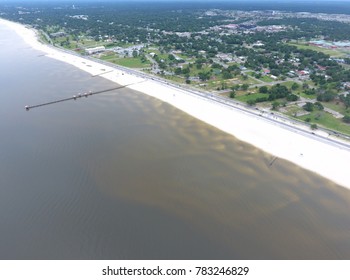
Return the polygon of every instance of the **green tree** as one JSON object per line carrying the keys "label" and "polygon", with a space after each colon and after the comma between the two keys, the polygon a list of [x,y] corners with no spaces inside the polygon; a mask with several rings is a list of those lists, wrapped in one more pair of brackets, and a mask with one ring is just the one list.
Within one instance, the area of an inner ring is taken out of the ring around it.
{"label": "green tree", "polygon": [[177,75],[181,75],[182,73],[182,69],[179,67],[175,69],[175,74]]}
{"label": "green tree", "polygon": [[281,104],[277,101],[274,101],[272,104],[272,108],[273,110],[277,110],[280,105]]}
{"label": "green tree", "polygon": [[315,89],[305,89],[304,92],[304,94],[308,95],[312,95],[316,94],[316,93]]}
{"label": "green tree", "polygon": [[209,80],[210,78],[210,72],[199,72],[198,74],[199,78],[203,81]]}
{"label": "green tree", "polygon": [[227,83],[223,81],[221,83],[221,90],[223,90],[227,89]]}
{"label": "green tree", "polygon": [[346,115],[341,119],[346,123],[350,123],[350,115]]}
{"label": "green tree", "polygon": [[242,84],[241,88],[244,92],[245,91],[249,88],[249,85],[247,84]]}
{"label": "green tree", "polygon": [[223,72],[222,70],[222,75],[223,79],[232,79],[233,77],[231,73],[229,71],[225,70]]}
{"label": "green tree", "polygon": [[251,99],[247,101],[247,104],[251,106],[255,105],[256,103],[256,101]]}
{"label": "green tree", "polygon": [[186,68],[183,68],[182,73],[183,74],[185,75],[190,74],[190,69],[188,67],[184,67]]}
{"label": "green tree", "polygon": [[326,91],[326,92],[318,94],[317,96],[317,100],[320,101],[328,102],[334,100],[336,96],[336,94],[332,92],[328,91]]}
{"label": "green tree", "polygon": [[310,86],[306,83],[303,83],[302,86],[303,89],[308,89],[309,87]]}
{"label": "green tree", "polygon": [[293,83],[291,87],[292,90],[294,91],[298,89],[299,89],[299,84],[295,83]]}
{"label": "green tree", "polygon": [[310,102],[306,102],[305,106],[304,104],[303,106],[304,110],[311,112],[314,110],[314,104]]}
{"label": "green tree", "polygon": [[286,98],[288,102],[289,101],[296,101],[300,98],[296,95],[294,94],[288,94]]}
{"label": "green tree", "polygon": [[347,94],[345,98],[344,97],[344,101],[343,101],[346,108],[347,110],[350,106],[350,94]]}
{"label": "green tree", "polygon": [[324,110],[324,106],[319,102],[315,102],[314,105],[318,110]]}
{"label": "green tree", "polygon": [[268,93],[268,89],[267,86],[263,86],[259,88],[259,93]]}
{"label": "green tree", "polygon": [[145,63],[147,60],[148,59],[144,56],[146,55],[142,55],[141,58],[140,58],[142,63]]}

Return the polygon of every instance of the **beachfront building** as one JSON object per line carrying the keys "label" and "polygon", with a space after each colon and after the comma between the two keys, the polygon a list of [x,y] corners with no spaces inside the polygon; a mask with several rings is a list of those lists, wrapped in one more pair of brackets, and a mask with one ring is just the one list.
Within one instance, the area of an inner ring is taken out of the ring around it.
{"label": "beachfront building", "polygon": [[65,32],[61,31],[60,32],[50,33],[50,37],[55,38],[57,38],[67,36],[67,34]]}
{"label": "beachfront building", "polygon": [[98,47],[90,48],[86,48],[85,51],[88,55],[94,54],[98,53],[103,52],[105,51],[105,47],[104,46],[100,46]]}

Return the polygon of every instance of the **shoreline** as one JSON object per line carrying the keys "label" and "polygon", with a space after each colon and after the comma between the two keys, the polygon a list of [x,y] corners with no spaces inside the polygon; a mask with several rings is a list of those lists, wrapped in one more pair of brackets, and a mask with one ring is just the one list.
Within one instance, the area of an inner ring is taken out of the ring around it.
{"label": "shoreline", "polygon": [[287,160],[303,168],[313,172],[346,188],[350,189],[350,178],[345,168],[350,160],[350,149],[343,147],[326,139],[331,137],[322,131],[314,132],[318,135],[311,135],[311,131],[296,124],[291,120],[287,120],[284,125],[280,118],[279,123],[273,120],[278,117],[265,112],[263,117],[245,110],[226,105],[222,102],[218,102],[210,98],[194,94],[191,90],[184,89],[142,75],[136,76],[134,71],[128,72],[121,67],[119,69],[85,58],[43,44],[38,41],[36,32],[20,24],[6,20],[0,19],[0,23],[15,31],[25,42],[33,48],[44,52],[47,56],[74,66],[94,76],[99,76],[121,85],[156,98],[171,105],[192,116],[266,152],[279,158]]}

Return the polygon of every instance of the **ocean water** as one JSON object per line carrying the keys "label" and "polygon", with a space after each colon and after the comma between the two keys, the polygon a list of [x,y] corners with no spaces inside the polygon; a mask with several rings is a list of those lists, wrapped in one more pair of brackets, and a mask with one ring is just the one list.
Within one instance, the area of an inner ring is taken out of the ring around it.
{"label": "ocean water", "polygon": [[278,159],[270,166],[274,157],[151,97],[126,88],[74,101],[69,101],[26,111],[23,106],[69,97],[80,92],[101,90],[114,87],[113,83],[98,77],[94,77],[71,66],[49,58],[25,44],[14,32],[0,25],[0,136],[0,259],[350,259],[350,191],[286,161]]}

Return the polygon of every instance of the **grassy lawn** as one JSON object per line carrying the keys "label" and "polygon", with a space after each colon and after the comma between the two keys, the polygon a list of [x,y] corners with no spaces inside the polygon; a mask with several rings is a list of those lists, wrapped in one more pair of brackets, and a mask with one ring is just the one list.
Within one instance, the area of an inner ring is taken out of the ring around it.
{"label": "grassy lawn", "polygon": [[[214,81],[212,80],[208,82],[207,85],[207,89],[210,90],[217,90],[218,87],[221,91],[222,84],[222,81],[218,80]],[[226,84],[227,86],[227,83]]]}
{"label": "grassy lawn", "polygon": [[193,76],[198,76],[198,73],[201,72],[209,72],[211,70],[210,66],[204,66],[200,69],[197,69],[196,66],[192,66],[192,68],[190,68],[190,74],[188,75]]}
{"label": "grassy lawn", "polygon": [[255,93],[251,94],[245,93],[245,94],[237,96],[234,98],[242,102],[246,102],[250,100],[254,100],[260,97],[266,97],[269,95],[260,93]]}
{"label": "grassy lawn", "polygon": [[[61,37],[52,39],[53,43],[57,45],[71,50],[74,49],[78,48],[77,42],[73,40],[73,37],[71,36],[63,36],[65,37]],[[69,42],[69,44],[66,43]]]}
{"label": "grassy lawn", "polygon": [[40,40],[46,43],[49,43],[49,41],[48,41],[46,36],[41,32],[40,33]]}
{"label": "grassy lawn", "polygon": [[244,73],[250,76],[254,76],[255,72],[253,71],[248,71],[250,72],[246,72]]}
{"label": "grassy lawn", "polygon": [[141,68],[150,67],[150,63],[148,61],[146,62],[142,62],[140,58],[136,57],[138,58],[130,57],[132,58],[119,58],[114,54],[109,54],[101,56],[101,59],[104,60],[123,66],[131,68]]}
{"label": "grassy lawn", "polygon": [[[289,105],[291,106],[287,106],[286,108],[283,108],[287,111],[285,113],[290,116],[293,117],[295,117],[295,113],[296,114],[301,111],[303,111],[303,109],[296,105]],[[282,108],[281,110],[283,110]]]}
{"label": "grassy lawn", "polygon": [[267,82],[271,82],[275,81],[275,80],[267,76],[263,76],[259,79],[262,81]]}
{"label": "grassy lawn", "polygon": [[66,41],[67,39],[66,35],[65,37],[60,37],[52,39],[54,42],[54,43],[59,44]]}
{"label": "grassy lawn", "polygon": [[252,79],[252,78],[248,76],[247,80],[246,78],[245,80],[242,76],[237,76],[242,84],[246,84],[253,85],[259,83],[254,79]]}
{"label": "grassy lawn", "polygon": [[306,49],[315,51],[320,52],[327,54],[331,56],[338,57],[343,57],[346,55],[342,52],[337,50],[323,48],[315,46],[311,46],[306,43],[298,43],[300,44],[294,43],[289,43],[289,45],[298,47],[300,49]]}
{"label": "grassy lawn", "polygon": [[174,75],[167,75],[163,77],[166,78],[168,80],[175,82],[184,84],[185,83],[185,79],[181,77]]}
{"label": "grassy lawn", "polygon": [[122,48],[126,48],[134,46],[134,44],[132,43],[121,42],[117,42],[116,44],[115,42],[115,45]]}
{"label": "grassy lawn", "polygon": [[114,53],[112,54],[102,55],[101,58],[103,60],[112,61],[112,60],[117,58],[115,54]]}
{"label": "grassy lawn", "polygon": [[191,61],[195,59],[189,57],[182,53],[183,54],[177,54],[175,55],[181,58],[188,61],[191,60]]}
{"label": "grassy lawn", "polygon": [[161,53],[157,54],[157,56],[160,58],[158,59],[162,59],[166,62],[167,62],[169,55],[170,54],[159,54]]}
{"label": "grassy lawn", "polygon": [[131,68],[141,68],[150,67],[150,63],[148,61],[143,63],[140,58],[136,57],[137,58],[132,57],[130,58],[118,58],[113,62],[119,65]]}
{"label": "grassy lawn", "polygon": [[[288,81],[286,82],[282,82],[281,85],[283,85],[289,88],[289,90],[294,83],[293,81]],[[299,88],[301,88],[301,86],[299,83]]]}
{"label": "grassy lawn", "polygon": [[94,45],[96,44],[96,41],[89,39],[81,39],[79,42],[80,44],[85,46]]}
{"label": "grassy lawn", "polygon": [[308,117],[311,119],[310,123],[316,123],[325,127],[329,129],[335,130],[346,134],[350,135],[350,125],[349,125],[345,123],[340,119],[338,119],[334,118],[331,114],[321,111],[316,111],[298,118],[305,121]]}
{"label": "grassy lawn", "polygon": [[322,102],[323,106],[338,112],[344,115],[346,114],[350,114],[350,108],[346,109],[345,106],[341,103],[337,104],[333,102]]}
{"label": "grassy lawn", "polygon": [[222,86],[224,85],[224,90],[229,90],[233,85],[233,84],[232,80],[227,80],[219,79],[217,80],[210,80],[207,85],[207,89],[210,90],[214,90],[214,91],[218,90],[222,90]]}
{"label": "grassy lawn", "polygon": [[118,42],[103,42],[104,46],[108,49],[108,48],[112,48],[116,47],[125,48],[133,46],[135,44],[130,43]]}
{"label": "grassy lawn", "polygon": [[91,48],[100,46],[104,46],[105,45],[101,42],[96,42],[95,40],[87,39],[83,39],[78,42],[79,45],[82,45],[82,47],[87,48]]}
{"label": "grassy lawn", "polygon": [[78,45],[75,43],[70,43],[67,47],[68,49],[73,50],[78,48]]}
{"label": "grassy lawn", "polygon": [[306,95],[306,94],[302,92],[301,91],[299,95],[302,97],[309,99],[316,99],[316,94],[310,95]]}

